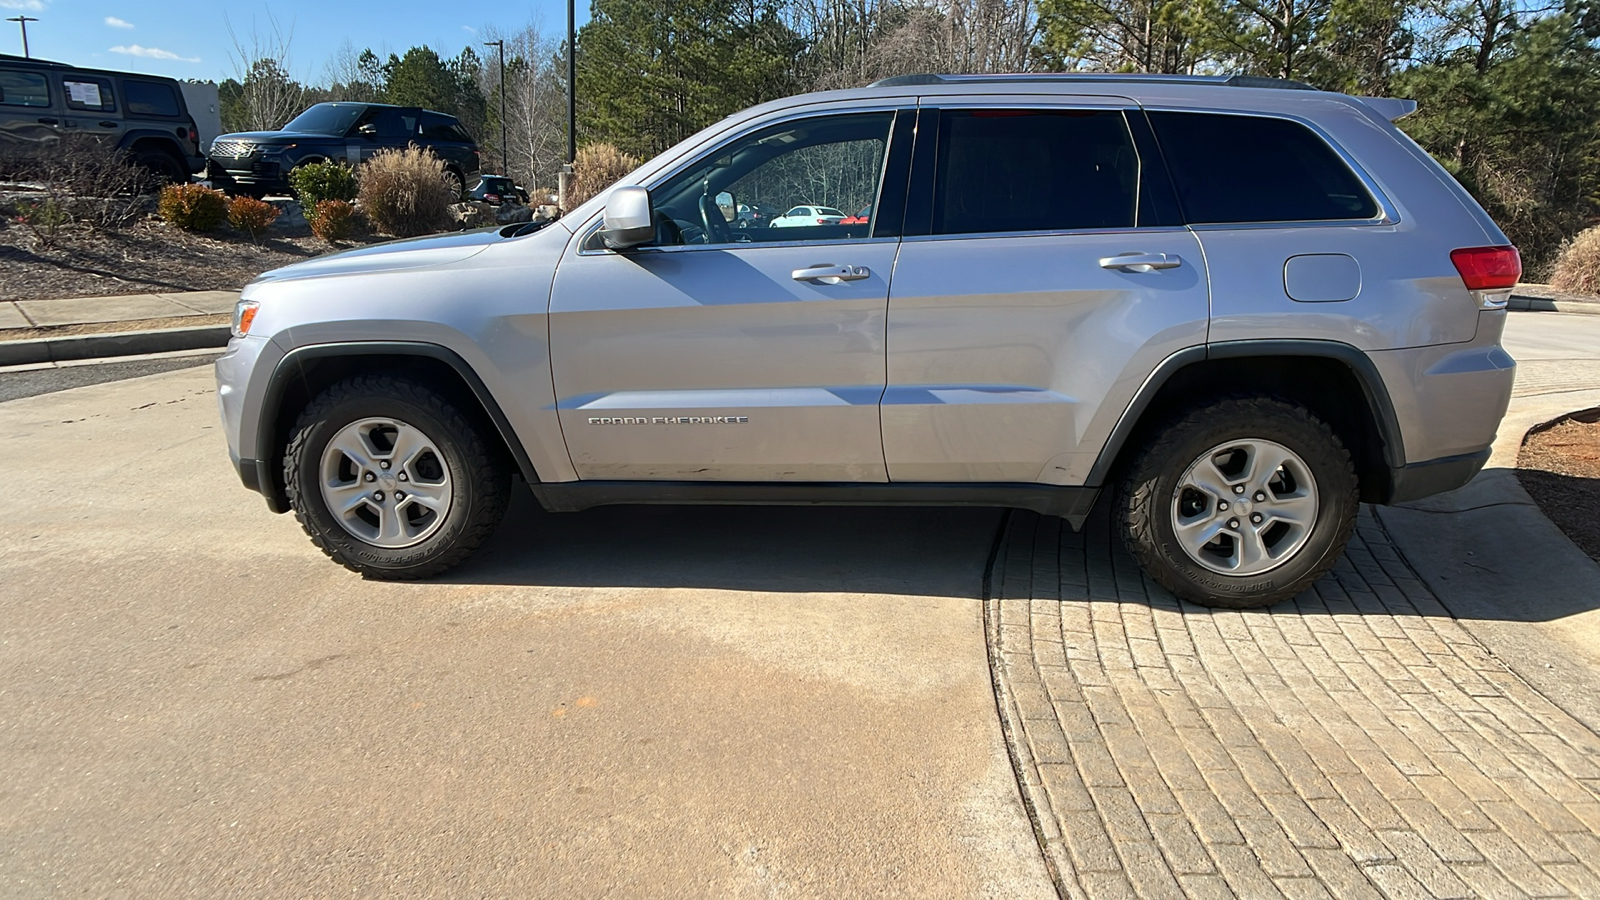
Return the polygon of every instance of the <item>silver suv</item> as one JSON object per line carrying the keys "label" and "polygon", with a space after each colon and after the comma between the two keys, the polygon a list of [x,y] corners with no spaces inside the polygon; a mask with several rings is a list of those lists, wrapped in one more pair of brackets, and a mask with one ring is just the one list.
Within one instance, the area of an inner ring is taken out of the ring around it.
{"label": "silver suv", "polygon": [[[1295,83],[1239,77],[1071,76],[898,77],[863,89],[792,97],[738,113],[683,142],[548,228],[519,225],[365,248],[274,270],[245,288],[217,380],[228,442],[242,479],[278,512],[293,510],[314,543],[338,562],[374,578],[432,576],[463,560],[497,525],[517,474],[549,511],[635,503],[902,504],[1022,507],[1082,524],[1098,498],[1150,575],[1182,599],[1235,608],[1269,604],[1300,592],[1335,562],[1350,537],[1359,502],[1396,503],[1461,486],[1483,466],[1510,395],[1515,363],[1498,344],[1520,258],[1491,219],[1442,168],[1390,123],[1416,104],[1319,92]],[[735,228],[740,207],[787,209],[802,205],[866,212],[844,222]]]}

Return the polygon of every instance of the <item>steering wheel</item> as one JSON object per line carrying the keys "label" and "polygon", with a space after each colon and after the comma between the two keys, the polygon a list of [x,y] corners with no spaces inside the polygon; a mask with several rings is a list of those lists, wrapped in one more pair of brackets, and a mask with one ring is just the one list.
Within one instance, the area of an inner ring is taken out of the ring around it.
{"label": "steering wheel", "polygon": [[722,244],[734,242],[732,233],[724,216],[712,197],[703,193],[698,201],[700,216],[710,243]]}

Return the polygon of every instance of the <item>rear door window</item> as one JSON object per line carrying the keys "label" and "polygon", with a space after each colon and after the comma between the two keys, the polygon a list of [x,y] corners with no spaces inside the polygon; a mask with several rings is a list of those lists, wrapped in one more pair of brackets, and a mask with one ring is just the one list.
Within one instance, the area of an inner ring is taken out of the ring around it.
{"label": "rear door window", "polygon": [[1123,113],[1118,110],[987,109],[943,111],[939,129],[932,234],[964,234],[1130,228],[1136,226],[1140,161]]}
{"label": "rear door window", "polygon": [[51,106],[46,79],[43,75],[34,73],[0,70],[0,106],[43,108]]}
{"label": "rear door window", "polygon": [[67,107],[73,111],[112,112],[117,108],[110,81],[104,78],[78,75],[64,75],[62,79],[63,89]]}
{"label": "rear door window", "polygon": [[176,118],[182,115],[175,88],[169,84],[124,79],[122,84],[126,109],[128,115],[162,118]]}
{"label": "rear door window", "polygon": [[1380,214],[1376,202],[1358,177],[1326,141],[1302,123],[1274,117],[1182,112],[1151,112],[1149,116],[1172,175],[1187,222],[1194,224],[1218,224],[1371,219]]}
{"label": "rear door window", "polygon": [[421,118],[421,136],[431,141],[456,142],[466,142],[470,140],[453,120],[448,117],[424,113]]}

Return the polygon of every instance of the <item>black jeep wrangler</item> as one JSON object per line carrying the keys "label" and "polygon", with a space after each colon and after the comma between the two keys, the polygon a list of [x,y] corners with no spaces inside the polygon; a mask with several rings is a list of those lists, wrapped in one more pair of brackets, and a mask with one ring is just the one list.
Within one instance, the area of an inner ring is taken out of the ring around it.
{"label": "black jeep wrangler", "polygon": [[196,125],[188,110],[181,90],[174,78],[81,68],[44,60],[0,55],[0,171],[21,172],[51,155],[62,139],[85,135],[98,139],[110,150],[120,151],[163,181],[187,181],[204,167]]}

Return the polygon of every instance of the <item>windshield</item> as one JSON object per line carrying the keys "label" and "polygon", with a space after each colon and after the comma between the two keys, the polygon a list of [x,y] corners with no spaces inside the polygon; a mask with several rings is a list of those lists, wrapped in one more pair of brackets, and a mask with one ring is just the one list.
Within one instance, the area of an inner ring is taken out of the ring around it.
{"label": "windshield", "polygon": [[339,137],[344,137],[364,110],[364,106],[325,103],[314,105],[286,124],[281,131],[328,135]]}

